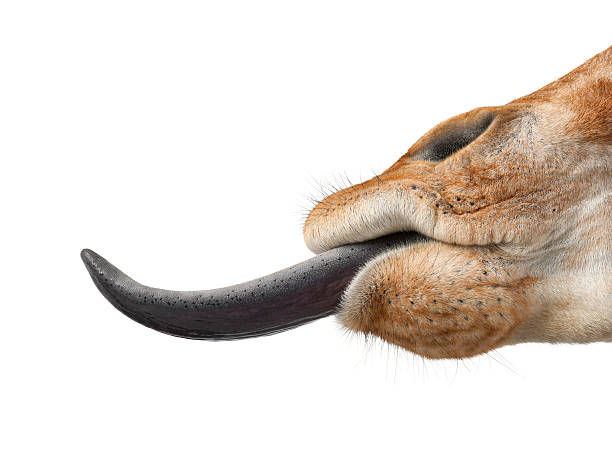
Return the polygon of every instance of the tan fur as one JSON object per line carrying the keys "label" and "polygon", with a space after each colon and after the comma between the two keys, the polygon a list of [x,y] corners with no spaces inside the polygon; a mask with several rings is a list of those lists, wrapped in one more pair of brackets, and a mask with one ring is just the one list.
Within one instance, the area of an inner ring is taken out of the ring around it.
{"label": "tan fur", "polygon": [[[401,159],[378,177],[328,196],[314,207],[304,225],[305,242],[312,251],[321,252],[343,244],[365,240],[403,230],[415,230],[433,239],[416,246],[396,249],[381,255],[365,266],[347,289],[341,306],[340,321],[354,331],[375,334],[392,343],[431,358],[472,356],[506,344],[530,341],[565,342],[611,341],[612,337],[612,89],[612,46],[565,76],[534,93],[503,106],[481,108],[450,119],[425,134]],[[439,163],[423,160],[423,150],[445,132],[474,125],[489,117],[494,121],[473,141]]]}

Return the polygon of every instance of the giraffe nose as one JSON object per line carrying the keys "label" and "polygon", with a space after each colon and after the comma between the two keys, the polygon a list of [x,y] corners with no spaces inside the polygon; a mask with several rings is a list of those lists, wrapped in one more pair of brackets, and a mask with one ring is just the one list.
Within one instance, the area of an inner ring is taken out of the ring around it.
{"label": "giraffe nose", "polygon": [[438,125],[431,130],[416,144],[417,150],[413,156],[414,159],[435,162],[439,162],[449,157],[458,151],[470,144],[485,132],[493,122],[496,117],[495,110],[488,108],[481,108],[471,112],[452,118]]}

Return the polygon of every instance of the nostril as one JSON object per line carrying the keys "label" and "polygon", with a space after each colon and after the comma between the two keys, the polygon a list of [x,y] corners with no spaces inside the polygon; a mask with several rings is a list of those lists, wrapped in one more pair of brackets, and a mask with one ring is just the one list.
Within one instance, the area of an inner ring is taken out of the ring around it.
{"label": "nostril", "polygon": [[485,132],[492,123],[495,118],[495,114],[491,112],[479,112],[454,118],[441,124],[432,130],[427,141],[413,157],[418,159],[436,162],[440,162],[466,146],[478,138],[481,134]]}

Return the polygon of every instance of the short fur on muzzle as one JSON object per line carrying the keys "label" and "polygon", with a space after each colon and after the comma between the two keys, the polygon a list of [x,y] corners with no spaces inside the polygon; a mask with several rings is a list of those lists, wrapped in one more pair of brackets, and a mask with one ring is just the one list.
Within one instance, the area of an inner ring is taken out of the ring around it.
{"label": "short fur on muzzle", "polygon": [[205,339],[237,339],[276,333],[336,312],[341,323],[350,330],[373,335],[428,358],[456,358],[474,356],[504,345],[524,342],[581,343],[612,340],[612,241],[609,233],[612,219],[612,46],[560,79],[531,94],[501,106],[479,108],[452,118],[431,129],[386,171],[372,179],[329,195],[314,206],[304,225],[305,243],[317,256],[292,268],[240,285],[210,291],[180,292],[149,288],[138,284],[94,252],[85,249],[81,256],[98,289],[120,312],[149,327],[176,336]]}

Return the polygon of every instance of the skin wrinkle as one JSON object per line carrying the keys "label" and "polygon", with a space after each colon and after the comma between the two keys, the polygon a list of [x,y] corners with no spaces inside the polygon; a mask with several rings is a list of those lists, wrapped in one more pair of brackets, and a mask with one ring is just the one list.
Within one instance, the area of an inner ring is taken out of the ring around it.
{"label": "skin wrinkle", "polygon": [[[375,336],[429,358],[466,357],[489,351],[502,345],[528,341],[583,342],[612,340],[612,242],[608,233],[612,212],[612,46],[560,79],[535,92],[503,106],[479,108],[447,120],[426,133],[400,159],[381,175],[329,195],[312,209],[303,227],[306,244],[315,252],[404,230],[416,230],[431,239],[414,247],[392,249],[366,264],[345,291],[338,318],[349,329]],[[465,145],[453,153],[448,145]],[[439,153],[449,150],[447,158]]]}

